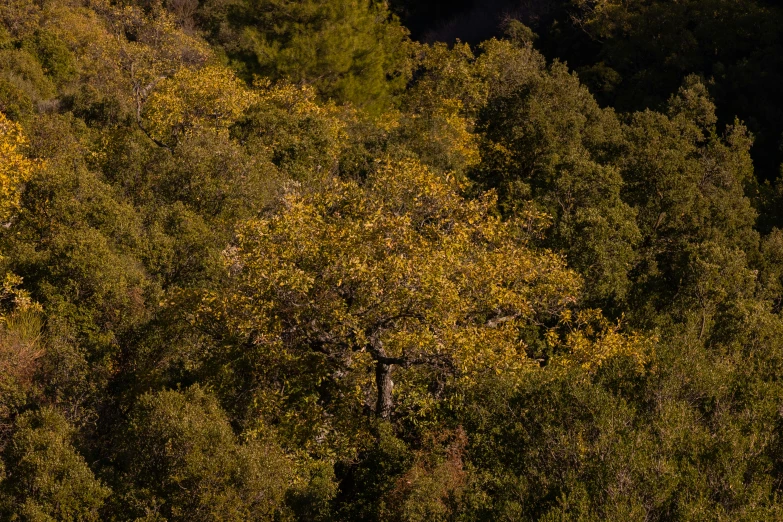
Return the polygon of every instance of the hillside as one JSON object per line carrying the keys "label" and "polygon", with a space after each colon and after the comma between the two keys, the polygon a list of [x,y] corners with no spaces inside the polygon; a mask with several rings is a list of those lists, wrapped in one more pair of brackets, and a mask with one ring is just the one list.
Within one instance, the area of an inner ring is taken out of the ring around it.
{"label": "hillside", "polygon": [[779,181],[783,108],[777,94],[783,10],[770,2],[627,0],[436,2],[348,0],[3,0],[0,8],[0,521],[274,521],[783,520],[783,189]]}

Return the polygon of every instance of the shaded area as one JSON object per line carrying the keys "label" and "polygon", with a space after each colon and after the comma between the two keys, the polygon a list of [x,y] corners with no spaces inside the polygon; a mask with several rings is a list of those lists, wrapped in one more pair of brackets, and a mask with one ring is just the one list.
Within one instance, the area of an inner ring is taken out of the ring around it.
{"label": "shaded area", "polygon": [[[700,75],[716,102],[720,126],[730,125],[737,117],[746,124],[754,137],[752,152],[757,178],[762,181],[777,179],[782,156],[781,145],[783,130],[783,104],[778,94],[779,86],[783,80],[782,46],[783,9],[773,3],[760,0],[740,4],[723,0],[689,1],[671,5],[666,2],[599,2],[526,0],[489,0],[485,2],[414,2],[399,0],[392,5],[415,39],[425,42],[452,42],[459,40],[474,44],[504,34],[504,26],[509,19],[519,20],[533,29],[539,36],[534,45],[550,60],[562,60],[575,70],[600,103],[623,112],[662,108],[688,74]],[[602,10],[596,9],[601,5],[615,6]]]}

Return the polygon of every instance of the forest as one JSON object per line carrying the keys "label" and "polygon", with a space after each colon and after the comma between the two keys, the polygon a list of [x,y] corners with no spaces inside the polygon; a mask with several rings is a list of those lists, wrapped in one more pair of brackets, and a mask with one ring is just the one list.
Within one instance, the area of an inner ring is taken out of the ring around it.
{"label": "forest", "polygon": [[272,522],[663,521],[783,521],[783,6],[769,0],[87,0],[0,0],[0,521]]}

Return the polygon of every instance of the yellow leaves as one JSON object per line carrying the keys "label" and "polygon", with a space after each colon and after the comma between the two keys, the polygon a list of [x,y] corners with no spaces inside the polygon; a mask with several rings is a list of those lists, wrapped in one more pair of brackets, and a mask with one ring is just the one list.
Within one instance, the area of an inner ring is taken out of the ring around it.
{"label": "yellow leaves", "polygon": [[11,220],[19,208],[21,196],[24,185],[41,166],[40,162],[31,160],[24,156],[23,150],[27,143],[19,125],[7,119],[4,114],[0,113],[0,222],[6,223]]}
{"label": "yellow leaves", "polygon": [[189,35],[177,28],[173,18],[160,3],[153,3],[148,10],[127,5],[122,7],[106,0],[92,0],[87,5],[82,2],[42,2],[39,20],[30,28],[51,35],[67,49],[73,62],[67,65],[79,79],[80,88],[79,103],[92,103],[108,99],[125,114],[134,113],[158,81],[162,78],[171,75],[184,65],[193,67],[204,63],[213,55],[207,43],[198,37]]}
{"label": "yellow leaves", "polygon": [[298,86],[283,82],[273,85],[266,81],[255,80],[254,84],[257,100],[244,127],[249,133],[246,137],[249,144],[268,152],[277,166],[285,169],[296,179],[307,179],[312,177],[327,178],[337,167],[338,157],[348,141],[345,130],[347,122],[356,116],[332,103],[318,103],[315,90],[309,86]]}
{"label": "yellow leaves", "polygon": [[580,10],[577,20],[585,28],[596,32],[598,36],[605,38],[609,37],[618,32],[624,32],[629,30],[632,16],[628,3],[620,0],[576,0],[575,4]]}
{"label": "yellow leaves", "polygon": [[589,371],[594,371],[610,359],[617,357],[627,357],[633,360],[640,373],[651,359],[656,338],[646,337],[636,333],[624,333],[620,321],[614,324],[602,315],[600,310],[589,309],[580,311],[573,316],[569,313],[563,316],[562,323],[567,332],[562,340],[555,331],[550,331],[547,336],[549,345],[566,351],[558,360],[559,364],[578,365]]}
{"label": "yellow leaves", "polygon": [[258,78],[253,83],[254,88],[259,92],[260,97],[260,101],[269,103],[285,108],[291,113],[297,115],[303,115],[324,116],[332,114],[334,110],[333,106],[320,104],[316,102],[317,95],[314,88],[309,85],[305,85],[299,86],[283,82],[273,86],[268,79]]}
{"label": "yellow leaves", "polygon": [[440,167],[447,171],[461,173],[478,164],[480,160],[478,138],[473,132],[473,122],[463,115],[463,106],[460,100],[449,98],[444,99],[434,98],[422,103],[409,117],[403,119],[400,131],[407,137],[413,150],[428,164]]}
{"label": "yellow leaves", "polygon": [[471,131],[471,122],[462,115],[462,103],[458,100],[446,99],[427,115],[427,123],[429,127],[428,140],[428,147],[442,150],[449,163],[464,169],[477,165],[480,160],[477,138]]}
{"label": "yellow leaves", "polygon": [[553,222],[552,216],[536,208],[532,202],[522,203],[515,213],[515,219],[530,237],[543,238],[546,230],[550,228]]}
{"label": "yellow leaves", "polygon": [[250,105],[257,101],[257,95],[245,86],[229,69],[219,66],[209,66],[199,69],[183,68],[170,78],[163,81],[149,97],[144,112],[145,123],[151,135],[162,142],[170,143],[175,142],[184,134],[196,128],[203,128],[221,132],[226,131]]}
{"label": "yellow leaves", "polygon": [[179,29],[173,16],[165,9],[159,5],[147,10],[128,5],[124,7],[114,7],[106,6],[101,10],[108,22],[115,36],[122,46],[122,56],[125,68],[136,81],[147,82],[163,75],[169,75],[185,64],[192,66],[205,63],[212,54],[207,43],[197,37],[190,35]]}
{"label": "yellow leaves", "polygon": [[225,297],[223,314],[232,326],[245,333],[277,340],[294,353],[306,352],[315,338],[336,350],[372,352],[370,338],[382,343],[388,356],[420,361],[449,361],[465,383],[486,372],[499,372],[514,380],[539,364],[525,356],[525,346],[518,341],[520,327],[558,315],[575,303],[581,281],[553,252],[533,250],[523,239],[525,233],[516,222],[504,222],[493,214],[494,195],[472,200],[460,196],[458,183],[413,161],[383,164],[363,185],[334,179],[319,193],[301,192],[295,187],[285,196],[277,213],[269,218],[250,220],[238,228],[236,245],[226,252],[226,265],[234,280],[233,294]]}
{"label": "yellow leaves", "polygon": [[527,372],[538,368],[538,362],[531,360],[525,353],[525,345],[518,341],[518,328],[520,324],[525,325],[526,321],[516,322],[510,321],[496,328],[477,327],[463,328],[451,332],[451,336],[448,340],[448,344],[452,347],[454,360],[459,370],[459,380],[462,385],[469,386],[474,383],[479,376],[490,374],[501,375],[510,382],[516,382],[525,376]]}
{"label": "yellow leaves", "polygon": [[[235,244],[224,252],[228,279],[222,295],[203,296],[200,320],[221,324],[230,337],[244,339],[241,350],[249,350],[262,371],[298,379],[299,385],[318,387],[326,379],[340,391],[329,408],[357,414],[373,402],[373,364],[394,366],[395,400],[410,411],[412,417],[432,415],[440,400],[427,389],[433,379],[464,392],[488,378],[499,378],[514,387],[542,367],[538,343],[525,344],[547,325],[559,323],[546,339],[554,349],[553,367],[577,365],[591,372],[613,357],[628,356],[642,368],[651,356],[651,341],[623,331],[597,311],[570,312],[576,307],[582,281],[556,253],[535,248],[527,238],[536,233],[548,219],[534,208],[515,221],[498,218],[493,193],[473,200],[461,197],[459,183],[414,161],[382,163],[362,184],[331,177],[317,193],[292,184],[273,214],[244,222],[237,230]],[[288,395],[270,389],[264,399],[275,406],[262,416],[275,416],[294,427],[301,418],[324,418],[321,411],[300,400],[296,408],[286,409]]]}
{"label": "yellow leaves", "polygon": [[12,273],[6,273],[4,280],[0,289],[0,300],[5,301],[11,301],[14,312],[33,312],[35,313],[43,311],[41,305],[33,300],[28,292],[20,288],[23,281],[21,277]]}

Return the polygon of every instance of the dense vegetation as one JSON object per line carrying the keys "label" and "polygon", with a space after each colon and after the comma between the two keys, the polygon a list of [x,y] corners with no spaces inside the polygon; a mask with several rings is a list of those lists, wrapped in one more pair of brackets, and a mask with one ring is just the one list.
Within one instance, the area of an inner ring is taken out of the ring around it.
{"label": "dense vegetation", "polygon": [[770,2],[720,0],[590,0],[520,3],[503,22],[503,36],[470,43],[418,43],[401,23],[445,12],[442,3],[360,0],[3,0],[0,14],[0,519],[26,521],[467,520],[783,520],[783,236],[782,187],[775,181],[783,110],[777,94],[783,13]]}

